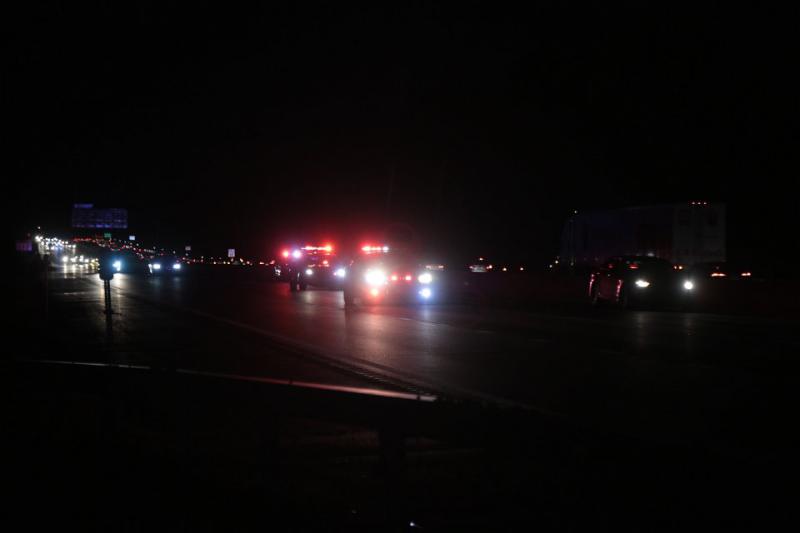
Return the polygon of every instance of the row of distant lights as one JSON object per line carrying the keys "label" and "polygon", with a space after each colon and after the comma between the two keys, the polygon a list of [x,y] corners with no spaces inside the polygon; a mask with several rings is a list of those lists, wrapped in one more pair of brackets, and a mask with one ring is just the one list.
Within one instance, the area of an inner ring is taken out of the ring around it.
{"label": "row of distant lights", "polygon": [[[486,271],[490,271],[494,270],[494,264],[489,264],[485,266],[481,265],[471,265],[470,268],[473,272],[481,271],[476,267],[483,267]],[[510,270],[514,270],[506,266],[500,267],[500,271],[504,272],[508,272]],[[519,266],[517,271],[525,271],[525,266]],[[485,261],[485,257],[479,257],[478,260],[481,263]]]}
{"label": "row of distant lights", "polygon": [[76,245],[67,242],[57,238],[47,238],[37,235],[34,239],[37,243],[47,251],[57,250],[64,249],[70,249],[74,250]]}
{"label": "row of distant lights", "polygon": [[[90,242],[99,246],[114,249],[128,249],[134,251],[141,258],[143,253],[155,254],[157,250],[164,252],[166,248],[159,248],[155,247],[151,249],[136,246],[124,241],[117,242],[113,239],[79,238],[73,239],[78,242]],[[36,242],[49,246],[48,250],[55,247],[61,248],[62,247],[75,249],[76,244],[69,244],[65,241],[55,238],[44,238],[40,236],[35,237]],[[197,263],[204,263],[208,262],[217,265],[228,265],[236,263],[236,259],[210,258],[207,261],[203,255],[200,260],[188,258],[186,262]],[[243,265],[252,266],[256,263],[239,257],[238,262]],[[258,261],[258,265],[275,264],[274,259],[268,263],[262,261]],[[71,261],[65,257],[62,262],[66,263],[70,262],[79,263],[83,261],[75,260]],[[114,244],[118,248],[113,248]]]}
{"label": "row of distant lights", "polygon": [[74,264],[83,265],[94,265],[98,264],[98,259],[85,257],[83,255],[77,256],[65,256],[67,255],[61,257],[61,262],[66,266]]}

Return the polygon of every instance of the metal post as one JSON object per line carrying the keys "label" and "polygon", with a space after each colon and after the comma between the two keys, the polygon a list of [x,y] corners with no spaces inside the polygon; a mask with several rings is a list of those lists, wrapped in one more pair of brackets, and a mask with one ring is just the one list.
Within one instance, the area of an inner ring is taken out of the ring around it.
{"label": "metal post", "polygon": [[[103,280],[104,296],[105,310],[104,310],[106,326],[106,342],[110,344],[113,340],[113,313],[111,298],[110,280]],[[110,360],[111,348],[108,349],[109,358],[108,363],[111,364],[114,362]]]}

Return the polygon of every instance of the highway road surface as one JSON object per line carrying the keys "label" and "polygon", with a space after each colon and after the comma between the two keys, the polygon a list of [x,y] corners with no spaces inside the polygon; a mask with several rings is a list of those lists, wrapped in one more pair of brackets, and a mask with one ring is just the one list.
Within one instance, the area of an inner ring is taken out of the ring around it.
{"label": "highway road surface", "polygon": [[105,327],[102,284],[97,275],[64,269],[51,273],[50,290],[54,302],[97,324],[98,344],[112,345],[118,362],[151,362],[171,358],[180,367],[357,387],[404,388],[457,398],[467,398],[534,409],[586,426],[664,442],[697,444],[727,451],[762,449],[766,453],[795,445],[791,424],[798,395],[800,340],[797,321],[677,312],[597,310],[585,306],[554,313],[450,305],[361,307],[345,310],[341,291],[317,290],[290,294],[287,285],[237,275],[233,269],[217,274],[188,273],[180,277],[153,278],[119,274],[111,281],[113,314],[110,333]]}

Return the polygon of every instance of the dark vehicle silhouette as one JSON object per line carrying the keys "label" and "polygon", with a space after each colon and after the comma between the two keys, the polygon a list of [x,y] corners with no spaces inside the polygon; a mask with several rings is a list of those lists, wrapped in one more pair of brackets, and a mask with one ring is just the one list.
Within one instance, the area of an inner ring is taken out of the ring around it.
{"label": "dark vehicle silhouette", "polygon": [[608,259],[598,268],[591,273],[589,282],[588,293],[594,305],[610,302],[627,309],[649,306],[655,306],[685,302],[695,289],[694,283],[686,273],[675,269],[671,263],[663,259],[641,256],[616,256]]}
{"label": "dark vehicle silhouette", "polygon": [[334,289],[340,288],[346,275],[346,264],[335,254],[331,245],[317,246],[308,245],[284,251],[285,264],[280,269],[280,276],[289,282],[290,291],[306,290],[309,285],[321,288]]}
{"label": "dark vehicle silhouette", "polygon": [[154,276],[177,275],[182,274],[185,268],[185,264],[176,256],[172,255],[162,255],[158,256],[155,256],[148,261],[148,265],[149,273]]}
{"label": "dark vehicle silhouette", "polygon": [[103,263],[107,263],[109,268],[115,273],[132,274],[147,274],[149,271],[148,262],[134,252],[129,250],[119,250],[115,251],[109,251],[104,254],[99,262]]}

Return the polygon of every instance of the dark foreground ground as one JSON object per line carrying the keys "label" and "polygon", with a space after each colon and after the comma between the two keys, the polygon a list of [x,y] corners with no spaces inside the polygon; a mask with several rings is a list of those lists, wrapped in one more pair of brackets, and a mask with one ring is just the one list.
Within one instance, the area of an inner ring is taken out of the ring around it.
{"label": "dark foreground ground", "polygon": [[[94,285],[46,283],[50,299],[44,300],[45,281],[28,267],[6,288],[18,310],[9,324],[15,343],[2,363],[3,423],[7,437],[7,508],[22,530],[74,526],[105,531],[352,530],[589,530],[761,529],[795,523],[794,496],[798,470],[793,432],[796,367],[791,348],[796,339],[787,327],[739,321],[739,329],[776,334],[761,359],[754,340],[742,335],[738,354],[732,339],[719,339],[725,350],[702,359],[714,331],[735,331],[717,318],[641,315],[630,323],[614,315],[600,317],[614,326],[612,338],[600,337],[601,347],[618,353],[589,365],[599,355],[571,336],[603,332],[594,321],[567,332],[542,319],[524,329],[510,317],[483,318],[480,327],[501,336],[476,350],[447,351],[441,338],[464,335],[474,324],[444,309],[420,318],[398,310],[364,311],[349,320],[355,354],[381,353],[385,364],[411,364],[415,373],[435,374],[434,383],[471,384],[471,391],[497,392],[480,380],[467,381],[456,363],[487,373],[515,368],[533,383],[565,380],[566,368],[578,367],[589,398],[547,405],[571,408],[565,412],[529,407],[538,396],[524,387],[508,388],[512,403],[453,393],[401,375],[343,361],[339,365],[226,323],[120,296],[116,315],[107,323]],[[533,328],[536,335],[553,330],[544,351],[566,360],[510,365],[508,360],[488,358],[490,345],[537,354],[520,330]],[[334,327],[340,312],[329,303],[329,293],[308,293],[309,300],[283,301],[276,295],[266,307],[287,306],[293,316],[321,316]],[[619,391],[619,359],[640,357],[651,354],[639,367],[640,388],[653,387],[653,395]],[[174,304],[181,290],[136,284],[128,287],[137,296],[158,296]],[[618,408],[621,420],[654,420],[625,432],[602,424]],[[383,343],[365,344],[367,324],[396,338],[394,352]],[[247,289],[225,282],[231,294],[271,294],[269,288]],[[675,337],[674,321],[678,320],[691,335]],[[334,333],[317,335],[314,342],[335,343]],[[671,386],[678,411],[667,408]],[[268,381],[244,381],[233,377],[271,377]],[[655,340],[626,336],[650,331]],[[297,387],[297,381],[336,387]],[[422,355],[408,358],[410,341]],[[202,311],[203,301],[180,302]],[[641,410],[630,402],[641,396]],[[674,427],[680,438],[666,438]],[[731,364],[718,360],[727,351]]]}

